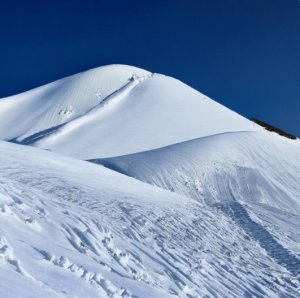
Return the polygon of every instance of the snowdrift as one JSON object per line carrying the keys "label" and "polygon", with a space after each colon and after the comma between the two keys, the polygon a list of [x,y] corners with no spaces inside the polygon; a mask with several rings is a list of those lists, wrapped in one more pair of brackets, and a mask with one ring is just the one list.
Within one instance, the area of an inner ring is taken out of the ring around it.
{"label": "snowdrift", "polygon": [[147,183],[161,187],[191,198],[206,204],[228,201],[251,202],[266,204],[276,208],[300,214],[300,141],[290,140],[273,133],[264,131],[262,132],[242,132],[222,134],[198,139],[151,151],[113,158],[94,160],[94,162],[102,164],[109,168]]}

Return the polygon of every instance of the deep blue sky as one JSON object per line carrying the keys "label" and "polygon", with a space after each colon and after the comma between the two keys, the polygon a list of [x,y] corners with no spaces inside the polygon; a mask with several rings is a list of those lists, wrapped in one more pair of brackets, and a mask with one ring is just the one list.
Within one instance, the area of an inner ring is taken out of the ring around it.
{"label": "deep blue sky", "polygon": [[254,116],[300,137],[300,0],[294,0],[172,0],[134,1],[56,0],[24,1],[0,0],[0,57],[1,61],[0,82],[0,97],[9,96],[94,67],[116,63],[133,65],[155,72],[175,77],[230,108],[247,117]]}

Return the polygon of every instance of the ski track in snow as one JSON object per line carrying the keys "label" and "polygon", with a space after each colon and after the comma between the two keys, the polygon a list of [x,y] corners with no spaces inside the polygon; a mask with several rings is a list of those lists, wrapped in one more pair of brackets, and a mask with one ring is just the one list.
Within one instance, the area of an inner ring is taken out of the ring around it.
{"label": "ski track in snow", "polygon": [[277,263],[283,266],[294,275],[296,276],[300,274],[300,259],[293,255],[273,238],[271,234],[259,224],[252,220],[244,207],[240,203],[236,202],[230,202],[232,203],[222,204],[220,203],[215,205],[231,217],[245,232],[259,243],[261,247],[265,249],[269,256],[275,259]]}

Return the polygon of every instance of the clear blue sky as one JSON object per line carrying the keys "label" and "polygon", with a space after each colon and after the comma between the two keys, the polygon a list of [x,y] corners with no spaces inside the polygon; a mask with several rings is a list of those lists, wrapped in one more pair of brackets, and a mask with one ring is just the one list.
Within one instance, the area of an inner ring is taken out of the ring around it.
{"label": "clear blue sky", "polygon": [[254,116],[300,137],[300,0],[294,0],[171,0],[135,1],[55,0],[25,1],[3,0],[0,3],[0,55],[1,63],[0,80],[1,84],[0,97],[12,95],[88,69],[104,65],[117,63],[137,66],[151,71],[175,77],[230,108],[247,117]]}

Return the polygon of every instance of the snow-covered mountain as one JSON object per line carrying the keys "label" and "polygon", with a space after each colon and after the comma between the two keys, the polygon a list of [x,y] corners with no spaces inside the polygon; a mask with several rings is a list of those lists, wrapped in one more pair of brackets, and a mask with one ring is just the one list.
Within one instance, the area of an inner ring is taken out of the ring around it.
{"label": "snow-covered mountain", "polygon": [[112,65],[91,70],[47,85],[22,94],[0,100],[0,139],[11,140],[59,152],[82,159],[92,159],[124,155],[154,149],[197,138],[226,132],[243,131],[252,131],[258,129],[249,121],[177,80],[163,75],[153,74],[143,70],[128,66]]}
{"label": "snow-covered mountain", "polygon": [[[300,140],[290,140],[265,130],[175,79],[129,66],[113,65],[91,70],[12,97],[0,99],[0,140],[0,185],[0,297],[93,297],[130,298],[176,297],[189,298],[234,297],[300,297]],[[13,144],[6,141],[28,145]]]}

